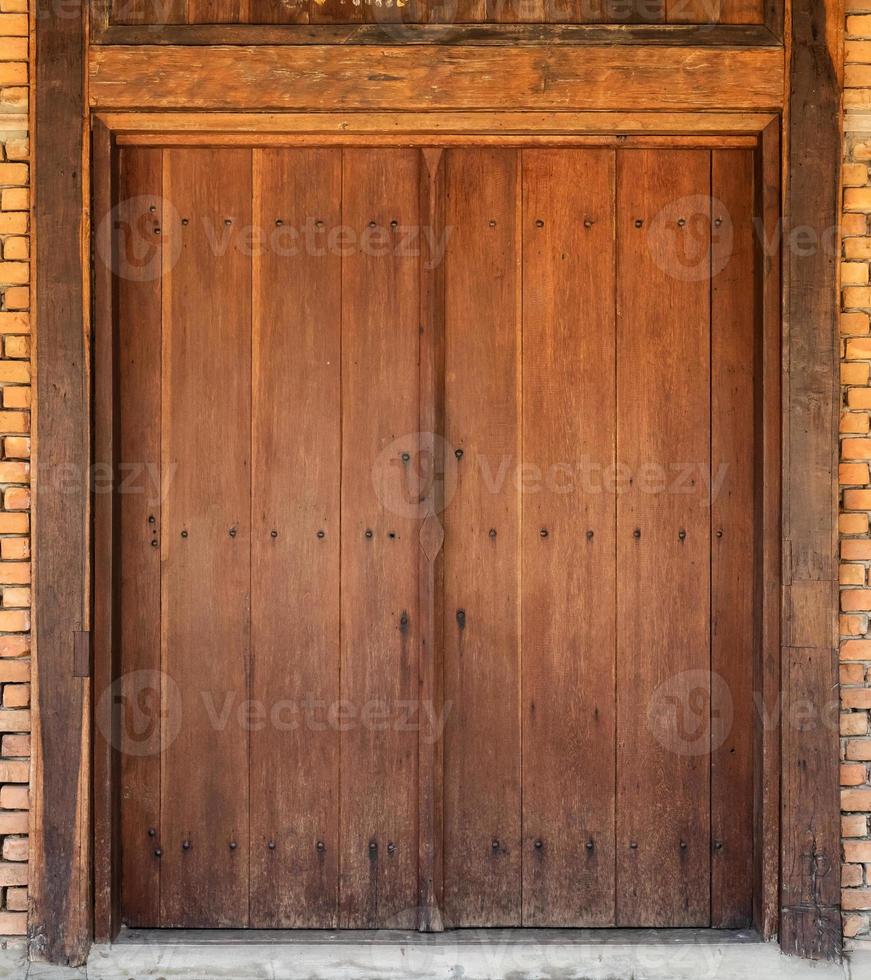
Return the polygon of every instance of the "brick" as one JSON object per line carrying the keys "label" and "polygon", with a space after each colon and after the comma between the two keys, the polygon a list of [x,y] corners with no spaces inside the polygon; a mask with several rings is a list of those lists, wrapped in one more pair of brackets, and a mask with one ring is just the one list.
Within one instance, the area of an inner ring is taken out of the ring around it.
{"label": "brick", "polygon": [[25,936],[27,933],[28,913],[24,912],[15,912],[7,911],[5,912],[0,912],[0,935],[17,936]]}
{"label": "brick", "polygon": [[19,36],[26,37],[28,33],[28,16],[19,14],[5,14],[0,14],[0,35],[7,36]]}
{"label": "brick", "polygon": [[10,436],[3,439],[3,455],[8,459],[20,459],[25,460],[30,458],[31,448],[31,442],[29,438],[18,436]]}
{"label": "brick", "polygon": [[31,498],[30,491],[25,488],[15,487],[10,487],[4,491],[3,505],[6,510],[29,510],[31,505]]}
{"label": "brick", "polygon": [[0,535],[5,534],[24,534],[28,533],[30,525],[30,520],[29,516],[26,512],[14,513],[8,513],[0,512]]}
{"label": "brick", "polygon": [[842,564],[839,569],[839,581],[841,585],[864,585],[866,581],[864,566],[856,564]]}
{"label": "brick", "polygon": [[[4,659],[15,659],[28,656],[31,651],[31,646],[30,639],[26,636],[0,636],[0,662]],[[0,671],[7,668],[5,664],[0,667]]]}
{"label": "brick", "polygon": [[2,605],[6,608],[22,608],[31,606],[32,602],[31,590],[28,588],[12,587],[12,588],[2,588]]}
{"label": "brick", "polygon": [[850,488],[843,491],[843,503],[845,508],[851,510],[871,510],[871,489],[860,489]]}
{"label": "brick", "polygon": [[[839,680],[842,685],[856,685],[864,683],[864,665],[856,663],[842,664],[839,667]],[[0,661],[0,666],[2,666],[2,661]]]}
{"label": "brick", "polygon": [[871,359],[871,338],[857,338],[855,339],[848,339],[846,347],[846,358],[855,360]]}
{"label": "brick", "polygon": [[10,785],[0,787],[0,808],[8,810],[28,810],[30,805],[29,794],[29,788],[25,785]]}
{"label": "brick", "polygon": [[840,635],[843,637],[856,637],[864,635],[867,631],[869,621],[867,616],[856,614],[849,615],[841,614],[839,620]]}
{"label": "brick", "polygon": [[[2,389],[2,399],[4,408],[9,409],[29,409],[31,406],[32,396],[31,389],[27,387],[6,387]],[[27,431],[27,416],[23,416],[24,420],[22,424],[15,426],[16,431]]]}
{"label": "brick", "polygon": [[871,389],[865,388],[850,388],[847,392],[847,406],[852,409],[871,409]]}
{"label": "brick", "polygon": [[871,909],[871,889],[844,889],[842,892],[842,907],[846,910],[858,910]]}
{"label": "brick", "polygon": [[841,533],[846,535],[853,534],[864,534],[868,533],[869,527],[868,515],[856,513],[850,514],[841,514],[839,518],[839,529]]}
{"label": "brick", "polygon": [[2,859],[5,861],[26,861],[28,857],[28,842],[26,838],[20,837],[8,837],[3,840],[2,847]]}
{"label": "brick", "polygon": [[869,177],[868,166],[862,163],[848,163],[843,165],[842,174],[842,181],[844,186],[861,186],[868,183]]}
{"label": "brick", "polygon": [[28,734],[5,734],[0,741],[0,753],[5,758],[29,758],[31,746],[30,737]]}
{"label": "brick", "polygon": [[865,884],[863,869],[860,864],[843,864],[841,870],[841,886],[845,888],[848,887],[860,887]]}
{"label": "brick", "polygon": [[871,560],[871,541],[865,540],[853,540],[847,539],[840,542],[840,550],[841,558],[846,561],[860,561]]}
{"label": "brick", "polygon": [[841,821],[841,832],[843,837],[861,837],[866,835],[868,827],[867,822],[867,817],[861,814],[843,815]]}
{"label": "brick", "polygon": [[0,483],[14,483],[25,484],[29,482],[30,478],[30,466],[28,462],[0,461]]}
{"label": "brick", "polygon": [[841,791],[841,807],[843,811],[850,812],[866,812],[871,811],[871,788],[863,788],[861,789],[849,789]]}
{"label": "brick", "polygon": [[30,543],[28,538],[20,537],[14,538],[6,538],[0,539],[0,557],[5,561],[11,560],[15,561],[26,560],[30,557]]}
{"label": "brick", "polygon": [[[26,710],[14,710],[2,709],[0,712],[0,732],[29,732],[31,728],[31,723],[30,712]],[[0,782],[9,781],[17,781],[0,779]]]}
{"label": "brick", "polygon": [[29,832],[29,813],[18,811],[0,811],[0,834],[24,834]]}
{"label": "brick", "polygon": [[846,460],[864,460],[871,459],[871,439],[843,439],[841,446],[842,459]]}
{"label": "brick", "polygon": [[16,359],[27,359],[31,357],[30,340],[28,336],[15,335],[5,337],[4,352],[6,357]]}
{"label": "brick", "polygon": [[9,911],[26,911],[28,908],[28,888],[15,887],[13,888],[8,888],[6,894],[6,906]]}
{"label": "brick", "polygon": [[26,61],[29,55],[28,46],[28,39],[25,35],[20,37],[0,37],[0,60]]}
{"label": "brick", "polygon": [[[853,736],[864,735],[868,733],[868,718],[866,713],[861,711],[853,712],[842,712],[840,716],[840,732],[842,736]],[[0,710],[0,724],[2,724],[3,714]],[[847,806],[843,809],[850,809]]]}
{"label": "brick", "polygon": [[3,298],[3,302],[7,310],[18,311],[28,310],[30,306],[30,292],[29,287],[23,286],[16,286],[6,289]]}
{"label": "brick", "polygon": [[[30,366],[26,363],[22,363],[6,361],[0,361],[0,382],[17,383],[30,383]],[[2,266],[6,263],[0,263],[0,270],[2,270]]]}
{"label": "brick", "polygon": [[863,435],[868,433],[871,429],[869,426],[869,418],[867,414],[860,412],[843,412],[840,417],[839,429],[842,434]]}
{"label": "brick", "polygon": [[842,336],[863,336],[869,334],[869,318],[868,314],[861,312],[841,313],[839,324],[840,332]]}
{"label": "brick", "polygon": [[865,766],[859,763],[849,763],[840,765],[840,784],[843,786],[860,786],[866,783],[867,772]]}
{"label": "brick", "polygon": [[849,188],[844,190],[844,209],[848,211],[857,211],[866,212],[871,211],[871,188]]}
{"label": "brick", "polygon": [[[842,286],[858,286],[867,285],[869,281],[868,267],[865,263],[856,261],[842,263],[840,269],[840,280]],[[4,258],[12,259],[17,257],[7,254],[4,246]]]}
{"label": "brick", "polygon": [[18,683],[30,681],[30,665],[27,661],[11,659],[0,659],[0,683]]}
{"label": "brick", "polygon": [[29,611],[19,610],[4,610],[0,609],[0,631],[7,632],[24,632],[29,630],[31,625],[30,616]]}
{"label": "brick", "polygon": [[851,212],[847,212],[842,215],[841,230],[844,237],[861,236],[868,234],[869,228],[868,217],[865,213]]}
{"label": "brick", "polygon": [[871,709],[871,688],[861,688],[859,689],[847,689],[843,691],[841,698],[843,707],[847,708],[862,709]]}
{"label": "brick", "polygon": [[840,368],[841,382],[845,385],[866,385],[869,380],[869,373],[871,373],[871,365],[860,363],[842,363]]}
{"label": "brick", "polygon": [[839,481],[841,485],[867,485],[869,482],[869,472],[867,464],[855,463],[842,463],[839,467]]}

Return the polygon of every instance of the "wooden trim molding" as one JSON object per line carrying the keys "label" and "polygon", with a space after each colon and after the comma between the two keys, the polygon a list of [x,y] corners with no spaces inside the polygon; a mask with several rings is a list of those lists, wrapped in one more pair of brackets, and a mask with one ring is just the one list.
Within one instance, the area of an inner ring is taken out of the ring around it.
{"label": "wooden trim molding", "polygon": [[356,24],[220,25],[109,25],[92,36],[93,43],[108,45],[318,45],[331,44],[376,46],[397,45],[503,46],[510,45],[548,46],[587,45],[697,46],[724,49],[779,46],[780,40],[772,28],[765,25],[633,25],[550,24]]}
{"label": "wooden trim molding", "polygon": [[[838,551],[837,500],[839,378],[838,321],[838,233],[840,209],[841,118],[841,40],[843,17],[842,0],[792,0],[790,30],[791,37],[785,166],[785,317],[786,339],[784,420],[783,573],[782,751],[781,944],[783,951],[813,958],[839,958],[841,950],[840,882],[839,746],[838,717]],[[817,237],[814,248],[789,246],[791,230],[809,230]]]}
{"label": "wooden trim molding", "polygon": [[35,489],[34,551],[36,716],[33,739],[30,894],[31,900],[29,933],[33,952],[57,963],[77,965],[85,961],[91,933],[90,712],[90,678],[76,676],[75,635],[89,629],[90,521],[89,496],[90,430],[90,375],[85,313],[87,300],[84,273],[89,246],[87,214],[83,196],[83,162],[87,157],[84,127],[84,20],[45,2],[36,13],[34,204],[35,237],[36,387],[35,433],[42,448],[38,455]]}

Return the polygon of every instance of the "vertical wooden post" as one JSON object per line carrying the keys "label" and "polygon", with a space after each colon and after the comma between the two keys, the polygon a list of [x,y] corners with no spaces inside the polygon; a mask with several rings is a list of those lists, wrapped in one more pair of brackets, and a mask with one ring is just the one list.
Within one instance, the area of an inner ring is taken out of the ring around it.
{"label": "vertical wooden post", "polygon": [[[784,592],[782,742],[781,944],[784,952],[825,959],[839,958],[841,949],[837,688],[838,679],[837,580],[838,344],[838,256],[837,235],[840,207],[840,43],[843,15],[841,0],[792,0],[785,213],[786,324],[788,344],[784,461]],[[811,229],[816,236],[816,247],[807,248],[806,236],[792,241],[790,231]]]}
{"label": "vertical wooden post", "polygon": [[423,932],[442,932],[442,808],[443,732],[434,728],[443,711],[442,649],[443,543],[444,531],[440,516],[444,502],[444,335],[444,150],[427,148],[422,150],[420,201],[420,259],[421,295],[419,381],[419,428],[418,467],[429,467],[421,474],[423,482],[419,561],[420,667],[418,719],[419,729],[419,825],[418,928]]}
{"label": "vertical wooden post", "polygon": [[88,629],[90,400],[84,277],[89,245],[83,198],[85,5],[59,11],[52,3],[40,2],[36,11],[35,120],[35,262],[37,398],[35,427],[39,466],[35,482],[34,563],[37,638],[34,675],[36,720],[34,735],[30,937],[34,953],[57,963],[81,964],[86,957],[91,937],[90,678],[76,675],[87,672],[87,664],[74,670],[75,636]]}

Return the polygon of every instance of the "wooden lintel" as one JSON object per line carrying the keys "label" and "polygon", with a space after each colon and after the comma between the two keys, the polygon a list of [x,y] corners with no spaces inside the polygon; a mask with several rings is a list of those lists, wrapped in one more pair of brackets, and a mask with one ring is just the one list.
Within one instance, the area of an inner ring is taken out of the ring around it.
{"label": "wooden lintel", "polygon": [[120,109],[147,106],[151,109],[248,111],[279,110],[485,110],[505,106],[525,110],[556,110],[775,111],[783,101],[784,58],[780,47],[735,49],[726,56],[717,49],[698,47],[585,46],[552,48],[544,52],[535,48],[311,45],[306,47],[264,46],[198,48],[143,46],[100,46],[90,51],[89,96],[92,109]]}

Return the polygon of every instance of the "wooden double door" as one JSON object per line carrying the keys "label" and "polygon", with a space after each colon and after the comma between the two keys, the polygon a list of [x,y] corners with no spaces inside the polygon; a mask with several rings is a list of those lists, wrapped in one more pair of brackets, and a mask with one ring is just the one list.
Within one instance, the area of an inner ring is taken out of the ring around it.
{"label": "wooden double door", "polygon": [[751,921],[753,848],[757,353],[754,151],[743,147],[463,146],[434,147],[120,147],[115,229],[119,478],[118,680],[122,918],[129,926],[375,928],[430,926],[745,926]]}

